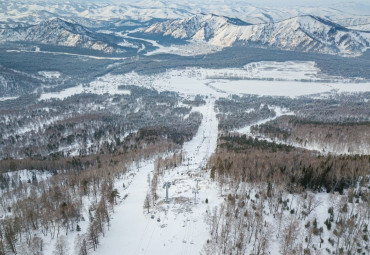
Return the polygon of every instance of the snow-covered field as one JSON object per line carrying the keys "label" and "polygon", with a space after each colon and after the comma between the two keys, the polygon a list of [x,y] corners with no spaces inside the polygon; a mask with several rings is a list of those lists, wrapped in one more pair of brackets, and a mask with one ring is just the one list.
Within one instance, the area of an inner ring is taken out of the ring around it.
{"label": "snow-covered field", "polygon": [[152,55],[165,53],[178,55],[183,56],[192,56],[210,54],[222,50],[222,48],[217,46],[212,45],[202,42],[196,42],[192,41],[187,44],[183,45],[175,45],[165,46],[159,45],[159,48],[146,54],[147,56]]}
{"label": "snow-covered field", "polygon": [[[128,197],[117,208],[112,221],[110,230],[102,241],[95,254],[162,254],[199,254],[208,237],[208,229],[204,219],[205,212],[214,206],[219,204],[223,199],[218,196],[218,191],[215,183],[210,182],[209,175],[202,169],[210,156],[216,148],[218,123],[214,109],[214,100],[209,100],[206,105],[193,110],[203,113],[203,121],[196,135],[191,141],[184,144],[183,151],[185,157],[183,165],[166,171],[158,186],[159,201],[149,215],[143,207],[146,194],[149,188],[147,179],[154,169],[153,162],[147,162],[139,169],[130,185],[124,192]],[[162,187],[164,182],[172,182],[169,192],[170,202],[164,203],[165,191]],[[200,180],[198,185],[197,203],[195,204],[193,191],[197,188],[196,179]],[[209,204],[204,203],[208,197]],[[150,216],[155,215],[153,220]],[[159,217],[160,222],[156,221]]]}
{"label": "snow-covered field", "polygon": [[318,80],[318,74],[320,70],[315,66],[315,62],[311,61],[290,61],[282,62],[264,61],[261,62],[251,63],[244,66],[248,73],[247,77],[254,78],[259,78],[263,79],[267,78],[288,80],[309,79]]}
{"label": "snow-covered field", "polygon": [[87,55],[71,53],[63,52],[46,51],[42,51],[38,48],[35,48],[37,49],[33,51],[31,50],[6,50],[6,52],[25,53],[38,53],[42,54],[61,55],[74,56],[91,59],[106,60],[123,60],[127,58],[117,57],[102,57],[91,55]]}
{"label": "snow-covered field", "polygon": [[0,103],[1,101],[12,100],[19,98],[17,97],[0,97]]}
{"label": "snow-covered field", "polygon": [[55,78],[59,78],[63,75],[60,72],[56,71],[39,71],[38,74],[46,78],[50,78],[48,79]]}
{"label": "snow-covered field", "polygon": [[84,86],[81,84],[75,87],[70,88],[63,90],[59,92],[45,93],[40,96],[39,100],[46,100],[54,98],[62,100],[68,97],[75,95],[84,93],[99,94],[99,95],[104,94],[108,94],[112,95],[119,94],[130,94],[130,90],[122,90],[118,88],[119,84],[113,84],[108,82],[100,81],[99,79],[89,84],[91,85],[87,86]]}
{"label": "snow-covered field", "polygon": [[[114,84],[129,84],[154,88],[160,91],[176,91],[185,96],[198,94],[206,96],[224,97],[233,94],[241,95],[246,94],[254,94],[264,96],[280,96],[295,97],[305,95],[328,93],[357,92],[361,92],[370,91],[370,82],[361,82],[359,83],[336,77],[321,77],[313,62],[293,62],[261,62],[248,64],[245,68],[214,69],[192,68],[177,70],[168,70],[165,73],[153,75],[140,75],[134,72],[122,75],[107,75],[98,79],[97,83]],[[322,81],[329,79],[330,78],[330,82]],[[306,82],[310,80],[315,82]]]}

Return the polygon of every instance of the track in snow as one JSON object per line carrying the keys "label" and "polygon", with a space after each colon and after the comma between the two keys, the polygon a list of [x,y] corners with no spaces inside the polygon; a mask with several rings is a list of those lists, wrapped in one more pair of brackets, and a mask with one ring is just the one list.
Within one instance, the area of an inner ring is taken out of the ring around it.
{"label": "track in snow", "polygon": [[[206,105],[194,108],[194,110],[203,113],[203,120],[194,138],[183,145],[183,152],[189,160],[185,159],[183,165],[166,172],[158,185],[158,193],[160,197],[155,212],[155,219],[151,219],[150,215],[144,213],[143,205],[148,188],[147,176],[154,170],[154,162],[147,162],[140,168],[129,187],[124,191],[128,196],[123,203],[117,206],[111,222],[111,228],[102,239],[100,245],[95,253],[103,255],[142,254],[196,254],[200,252],[208,237],[207,226],[204,222],[204,212],[211,206],[218,204],[220,200],[217,195],[217,189],[209,180],[208,175],[201,174],[199,185],[198,204],[194,204],[194,198],[195,178],[200,176],[201,170],[205,166],[208,159],[217,147],[218,122],[214,108],[214,100],[210,99]],[[174,183],[170,188],[169,193],[172,200],[169,204],[163,203],[165,192],[162,187],[164,181],[170,181]],[[204,203],[205,197],[211,201],[209,205]],[[175,202],[181,198],[183,202]],[[157,222],[159,216],[161,221]]]}

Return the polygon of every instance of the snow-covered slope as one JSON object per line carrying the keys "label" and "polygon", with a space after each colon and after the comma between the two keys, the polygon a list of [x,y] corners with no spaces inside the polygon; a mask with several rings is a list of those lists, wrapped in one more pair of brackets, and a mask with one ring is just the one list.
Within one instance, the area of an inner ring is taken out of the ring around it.
{"label": "snow-covered slope", "polygon": [[[240,19],[248,23],[257,24],[271,22],[277,22],[292,17],[312,14],[323,17],[335,22],[341,20],[345,20],[345,24],[339,23],[344,26],[349,22],[351,23],[368,18],[368,16],[361,16],[362,13],[368,14],[366,8],[360,8],[356,6],[350,6],[338,5],[333,8],[328,7],[324,3],[320,3],[320,7],[304,6],[299,6],[288,8],[282,4],[279,8],[271,8],[259,7],[252,5],[246,1],[237,0],[223,1],[204,1],[194,0],[185,2],[174,0],[145,0],[139,1],[129,0],[118,2],[120,1],[83,1],[73,0],[66,2],[61,1],[29,0],[0,0],[0,22],[11,24],[12,23],[35,24],[56,17],[67,19],[72,19],[81,24],[88,25],[94,25],[95,22],[120,20],[144,22],[154,19],[174,19],[185,18],[200,13],[213,13],[221,16],[225,16]],[[348,21],[353,19],[356,21]]]}
{"label": "snow-covered slope", "polygon": [[[172,21],[161,22],[153,25],[149,27],[146,31],[148,33],[163,33],[163,35],[169,35],[175,38],[188,39],[192,39],[208,41],[213,39],[222,28],[231,29],[236,28],[240,26],[250,25],[240,20],[232,19],[221,16],[210,14],[206,15],[200,14],[184,19],[180,19]],[[219,45],[224,45],[224,43],[220,43]]]}
{"label": "snow-covered slope", "polygon": [[26,27],[22,27],[5,29],[0,29],[0,41],[23,41],[54,45],[85,48],[107,52],[113,52],[114,48],[107,43],[95,33],[80,25],[71,23],[58,18],[43,22],[39,24]]}
{"label": "snow-covered slope", "polygon": [[158,1],[153,1],[133,2],[129,3],[125,1],[125,4],[97,3],[87,3],[70,1],[63,3],[57,3],[54,1],[16,1],[0,0],[0,22],[12,23],[16,22],[19,23],[36,24],[42,21],[48,20],[53,17],[57,17],[66,19],[70,18],[75,20],[84,19],[88,22],[91,21],[108,21],[122,20],[147,21],[153,19],[171,19],[180,18],[192,15],[189,11],[189,8],[183,8],[177,5],[169,5],[164,2]]}
{"label": "snow-covered slope", "polygon": [[248,45],[268,47],[272,47],[287,50],[295,50],[309,52],[316,52],[332,54],[353,55],[358,55],[365,51],[370,45],[370,33],[356,31],[348,29],[332,22],[318,17],[309,15],[296,17],[279,22],[254,25],[249,25],[232,20],[225,17],[210,14],[206,15],[199,14],[189,18],[157,23],[144,30],[147,33],[159,34],[176,38],[204,41],[208,41],[210,44],[225,47],[236,45]]}

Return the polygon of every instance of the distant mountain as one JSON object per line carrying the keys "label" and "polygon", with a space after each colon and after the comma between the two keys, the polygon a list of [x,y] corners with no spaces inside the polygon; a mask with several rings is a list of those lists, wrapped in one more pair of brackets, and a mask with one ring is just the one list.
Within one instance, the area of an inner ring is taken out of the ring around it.
{"label": "distant mountain", "polygon": [[0,29],[0,41],[11,41],[34,42],[44,44],[59,46],[77,47],[102,51],[107,53],[111,53],[115,51],[115,47],[104,41],[103,37],[78,24],[71,23],[61,19],[57,18],[43,22],[39,24],[26,27],[21,27]]}
{"label": "distant mountain", "polygon": [[345,27],[350,28],[355,30],[368,31],[370,32],[370,16],[360,16],[358,17],[348,18],[344,18],[336,20],[335,22]]}
{"label": "distant mountain", "polygon": [[71,1],[65,2],[61,1],[29,0],[0,0],[0,22],[10,24],[11,27],[13,23],[37,24],[55,17],[66,19],[71,19],[87,27],[104,26],[105,22],[127,21],[144,22],[157,19],[165,20],[187,18],[199,13],[212,13],[217,15],[230,17],[242,20],[247,23],[256,24],[281,21],[291,17],[300,16],[308,14],[314,14],[338,23],[344,26],[351,24],[350,26],[368,24],[367,20],[369,19],[368,13],[364,7],[362,11],[350,7],[342,8],[314,7],[301,7],[287,8],[282,6],[281,8],[265,8],[254,6],[245,1],[236,0],[222,1],[212,1],[212,5],[207,1],[192,0],[187,2],[172,0],[142,0],[136,1],[132,0],[128,0],[121,4],[113,3],[104,3],[104,1]]}
{"label": "distant mountain", "polygon": [[186,7],[179,5],[170,5],[161,1],[141,1],[143,2],[131,1],[130,3],[118,4],[111,4],[95,2],[96,3],[88,2],[76,2],[70,1],[63,3],[55,3],[55,1],[34,1],[16,0],[12,1],[4,0],[0,0],[0,22],[9,23],[20,23],[37,24],[55,17],[66,19],[78,20],[81,25],[84,18],[84,23],[94,25],[103,21],[132,20],[142,22],[148,21],[152,19],[172,19],[181,18],[193,15],[190,7]]}
{"label": "distant mountain", "polygon": [[365,51],[370,45],[370,33],[353,30],[349,29],[325,19],[309,15],[301,16],[290,18],[280,22],[251,25],[244,23],[240,20],[230,19],[226,17],[209,14],[205,15],[200,14],[187,18],[157,23],[145,29],[145,33],[162,35],[181,39],[199,41],[205,41],[213,45],[224,47],[229,47],[235,45],[249,45],[263,47],[270,47],[288,50],[311,52],[316,52],[330,54],[353,55],[359,55]]}

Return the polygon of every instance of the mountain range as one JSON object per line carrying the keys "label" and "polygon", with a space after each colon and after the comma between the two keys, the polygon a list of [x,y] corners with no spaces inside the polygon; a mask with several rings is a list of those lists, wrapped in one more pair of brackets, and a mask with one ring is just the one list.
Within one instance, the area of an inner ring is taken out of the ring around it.
{"label": "mountain range", "polygon": [[36,25],[34,25],[23,27],[0,29],[0,41],[15,42],[32,42],[50,45],[61,46],[76,47],[102,51],[106,53],[113,53],[116,49],[112,43],[111,45],[104,36],[92,31],[85,27],[78,24],[73,23],[57,18],[55,18],[48,21],[44,21]]}
{"label": "mountain range", "polygon": [[288,50],[311,52],[316,52],[330,54],[353,55],[358,55],[364,52],[370,45],[370,33],[365,31],[360,31],[349,29],[325,19],[316,16],[308,15],[291,18],[278,22],[274,22],[254,25],[246,23],[242,21],[212,14],[204,15],[200,14],[188,18],[161,22],[154,24],[145,30],[146,33],[158,34],[188,40],[208,42],[213,45],[224,47],[228,47],[236,45],[244,45],[264,47],[270,47]]}
{"label": "mountain range", "polygon": [[[126,4],[86,3],[65,3],[35,1],[25,4],[21,1],[0,1],[0,33],[0,42],[30,42],[49,45],[73,47],[96,50],[107,53],[123,53],[129,47],[137,50],[147,43],[146,39],[154,39],[160,36],[167,36],[182,40],[186,43],[194,41],[216,46],[221,48],[235,46],[248,46],[296,51],[311,52],[349,56],[359,56],[370,47],[370,16],[364,15],[354,15],[332,8],[299,8],[286,10],[256,7],[242,2],[236,7],[217,1],[206,10],[206,4],[188,4],[150,0],[136,3],[132,1]],[[129,33],[138,28],[146,38],[133,44],[127,42],[128,37],[122,37],[125,33]]]}

